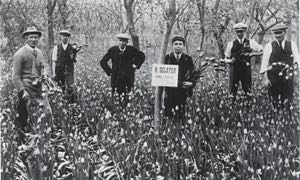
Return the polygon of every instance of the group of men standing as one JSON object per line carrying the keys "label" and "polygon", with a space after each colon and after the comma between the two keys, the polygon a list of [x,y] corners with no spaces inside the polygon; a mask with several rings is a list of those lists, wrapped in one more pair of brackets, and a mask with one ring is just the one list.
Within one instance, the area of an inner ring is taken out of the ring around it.
{"label": "group of men standing", "polygon": [[[291,41],[285,40],[285,36],[287,27],[283,24],[276,25],[272,30],[275,40],[267,44],[264,48],[253,40],[245,37],[247,25],[242,23],[234,24],[234,29],[236,33],[236,39],[228,43],[225,54],[226,58],[225,62],[230,63],[229,90],[234,103],[240,81],[247,100],[251,100],[251,86],[252,82],[251,71],[251,59],[252,55],[259,55],[263,54],[260,73],[264,73],[264,83],[268,88],[269,94],[275,106],[288,107],[292,100],[293,92],[293,85],[292,68],[294,63],[299,62],[299,58],[297,46]],[[30,27],[22,34],[27,43],[16,52],[13,58],[13,76],[12,80],[19,93],[19,98],[17,126],[22,132],[27,123],[28,115],[26,104],[28,99],[35,101],[46,100],[42,96],[41,84],[34,84],[35,80],[41,75],[43,67],[42,64],[42,52],[37,48],[37,44],[42,33],[34,27]],[[134,81],[135,71],[140,68],[145,60],[145,54],[134,47],[129,45],[130,36],[126,34],[122,33],[115,36],[119,41],[119,45],[110,48],[100,61],[101,66],[106,74],[111,77],[112,94],[117,94],[124,97],[125,101],[128,101],[128,94],[134,85]],[[172,40],[173,51],[165,56],[165,64],[178,65],[179,70],[177,87],[165,87],[164,108],[166,117],[173,118],[184,118],[185,112],[186,99],[192,96],[194,88],[196,84],[196,80],[186,75],[195,70],[194,64],[191,56],[183,53],[186,41],[183,37],[175,36]],[[76,63],[76,55],[80,48],[75,44],[70,44],[69,41],[71,34],[67,29],[60,32],[62,42],[57,45],[53,48],[52,63],[52,70],[54,75],[54,79],[66,94],[66,98],[69,103],[77,102],[73,90],[74,82],[74,63]],[[112,62],[110,67],[108,62],[110,59]],[[43,102],[38,104],[43,107]]]}
{"label": "group of men standing", "polygon": [[288,28],[285,24],[277,24],[271,29],[275,40],[266,44],[265,48],[264,48],[252,39],[248,39],[244,36],[247,30],[247,25],[243,23],[238,23],[234,25],[237,38],[234,40],[228,43],[225,54],[227,61],[230,65],[229,90],[234,102],[238,88],[239,82],[241,82],[243,91],[244,91],[246,98],[250,99],[252,79],[251,74],[251,59],[253,55],[259,55],[263,54],[260,71],[263,75],[263,85],[268,88],[268,93],[275,108],[279,108],[289,110],[292,101],[294,89],[293,84],[293,77],[296,72],[297,68],[294,63],[299,64],[299,58],[298,49],[295,43],[284,39]]}

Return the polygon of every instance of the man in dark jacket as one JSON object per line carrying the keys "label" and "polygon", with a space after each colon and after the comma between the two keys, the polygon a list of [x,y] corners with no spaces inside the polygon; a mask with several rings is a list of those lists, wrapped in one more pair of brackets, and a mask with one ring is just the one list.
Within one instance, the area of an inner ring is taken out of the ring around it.
{"label": "man in dark jacket", "polygon": [[[145,61],[145,57],[144,53],[140,51],[133,46],[127,45],[130,38],[130,36],[124,33],[115,35],[119,41],[119,45],[111,47],[108,51],[103,57],[100,62],[101,66],[107,75],[111,77],[111,85],[113,95],[116,91],[120,95],[124,94],[126,98],[126,95],[130,92],[134,85],[135,70],[140,68],[144,61]],[[111,67],[107,64],[110,59],[113,62]]]}
{"label": "man in dark jacket", "polygon": [[276,109],[277,108],[285,108],[289,109],[291,103],[292,103],[294,88],[293,83],[294,67],[294,63],[299,64],[299,54],[298,49],[295,43],[291,41],[286,40],[285,37],[287,26],[283,24],[278,24],[272,28],[272,30],[275,40],[265,45],[263,56],[260,72],[264,74],[264,80],[263,85],[267,86],[269,94]]}
{"label": "man in dark jacket", "polygon": [[65,94],[68,101],[68,102],[73,103],[75,102],[74,87],[74,63],[76,63],[76,54],[80,49],[75,45],[70,44],[69,41],[71,34],[68,30],[63,30],[58,33],[61,35],[61,39],[62,43],[58,44],[59,45],[54,46],[53,50],[52,59],[52,68],[54,75],[55,80],[59,83],[58,84],[62,89]]}
{"label": "man in dark jacket", "polygon": [[183,119],[185,114],[185,109],[186,101],[187,97],[191,97],[193,88],[196,82],[191,79],[191,75],[194,70],[194,66],[193,62],[192,57],[182,52],[185,44],[185,39],[179,36],[175,36],[172,41],[173,52],[165,56],[165,64],[178,65],[179,70],[178,71],[178,87],[165,87],[165,95],[164,100],[165,112],[165,116],[171,118],[179,119]]}

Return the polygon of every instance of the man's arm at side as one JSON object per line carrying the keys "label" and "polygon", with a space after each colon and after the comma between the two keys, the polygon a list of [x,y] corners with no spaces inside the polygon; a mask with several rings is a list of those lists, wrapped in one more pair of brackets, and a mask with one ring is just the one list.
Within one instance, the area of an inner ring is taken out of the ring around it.
{"label": "man's arm at side", "polygon": [[136,64],[136,69],[139,69],[141,67],[145,60],[145,54],[141,51],[137,50],[134,46],[133,48],[134,58],[135,58],[134,61],[135,66]]}
{"label": "man's arm at side", "polygon": [[54,46],[52,54],[52,72],[53,74],[51,75],[55,76],[56,75],[55,72],[57,58],[57,54],[58,48],[57,50],[57,46],[58,45]]}
{"label": "man's arm at side", "polygon": [[260,69],[260,73],[263,73],[267,71],[269,66],[269,61],[272,50],[272,46],[271,43],[268,43],[265,47],[263,51],[263,56]]}
{"label": "man's arm at side", "polygon": [[298,64],[298,68],[300,64],[299,52],[297,46],[294,42],[291,42],[291,46],[294,59],[294,63],[297,63]]}
{"label": "man's arm at side", "polygon": [[100,64],[102,68],[108,76],[110,76],[112,72],[112,70],[110,66],[108,65],[108,61],[111,59],[112,55],[112,48],[108,50],[108,51],[103,57],[100,61]]}
{"label": "man's arm at side", "polygon": [[22,74],[23,63],[23,59],[21,55],[17,54],[13,57],[13,69],[12,78],[12,82],[18,91],[21,92],[23,90],[25,90],[25,87],[23,83],[21,78]]}

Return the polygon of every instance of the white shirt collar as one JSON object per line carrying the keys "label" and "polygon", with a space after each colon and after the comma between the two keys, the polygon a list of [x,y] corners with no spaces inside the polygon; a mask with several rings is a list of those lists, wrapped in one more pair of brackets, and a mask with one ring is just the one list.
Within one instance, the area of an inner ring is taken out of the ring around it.
{"label": "white shirt collar", "polygon": [[[283,50],[285,46],[285,38],[281,43]],[[275,40],[278,44],[280,47],[280,45],[279,41]]]}
{"label": "white shirt collar", "polygon": [[244,37],[241,39],[240,40],[237,36],[237,40],[242,44],[244,41],[245,37]]}
{"label": "white shirt collar", "polygon": [[178,54],[174,53],[175,58],[176,58],[178,57],[180,60],[182,53]]}
{"label": "white shirt collar", "polygon": [[119,45],[119,49],[122,53],[123,52],[125,51],[127,46],[125,46],[122,50],[120,46]]}
{"label": "white shirt collar", "polygon": [[65,51],[68,45],[68,43],[64,44],[63,42],[62,45],[62,46]]}

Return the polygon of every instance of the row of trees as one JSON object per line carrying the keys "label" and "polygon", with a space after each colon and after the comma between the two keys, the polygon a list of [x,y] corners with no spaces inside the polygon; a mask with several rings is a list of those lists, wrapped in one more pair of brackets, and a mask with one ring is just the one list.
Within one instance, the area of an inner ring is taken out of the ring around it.
{"label": "row of trees", "polygon": [[[163,26],[171,12],[168,5],[174,2],[167,0],[162,1],[156,0],[113,0],[109,1],[101,0],[85,0],[81,1],[77,0],[16,0],[1,0],[0,4],[2,8],[0,14],[2,22],[1,28],[4,33],[4,37],[8,39],[8,48],[10,52],[14,52],[15,48],[22,43],[21,34],[28,26],[35,25],[45,33],[44,40],[42,46],[47,47],[48,51],[51,49],[55,41],[55,33],[61,29],[69,29],[87,43],[97,46],[97,38],[113,34],[117,32],[129,32],[132,37],[132,42],[134,46],[139,47],[141,40],[146,39],[147,43],[154,44],[160,40],[164,30]],[[268,34],[268,30],[276,24],[280,22],[285,22],[292,28],[289,32],[289,38],[297,34],[299,25],[298,18],[299,0],[265,0],[261,1],[255,0],[216,0],[212,1],[202,0],[193,0],[189,1],[181,0],[176,0],[175,18],[173,23],[175,27],[172,32],[185,36],[191,42],[192,46],[198,46],[203,50],[210,45],[217,45],[219,55],[222,57],[224,53],[224,43],[228,37],[231,38],[232,24],[242,21],[249,25],[248,34],[250,38],[256,37],[260,43],[264,43],[264,37]]]}

